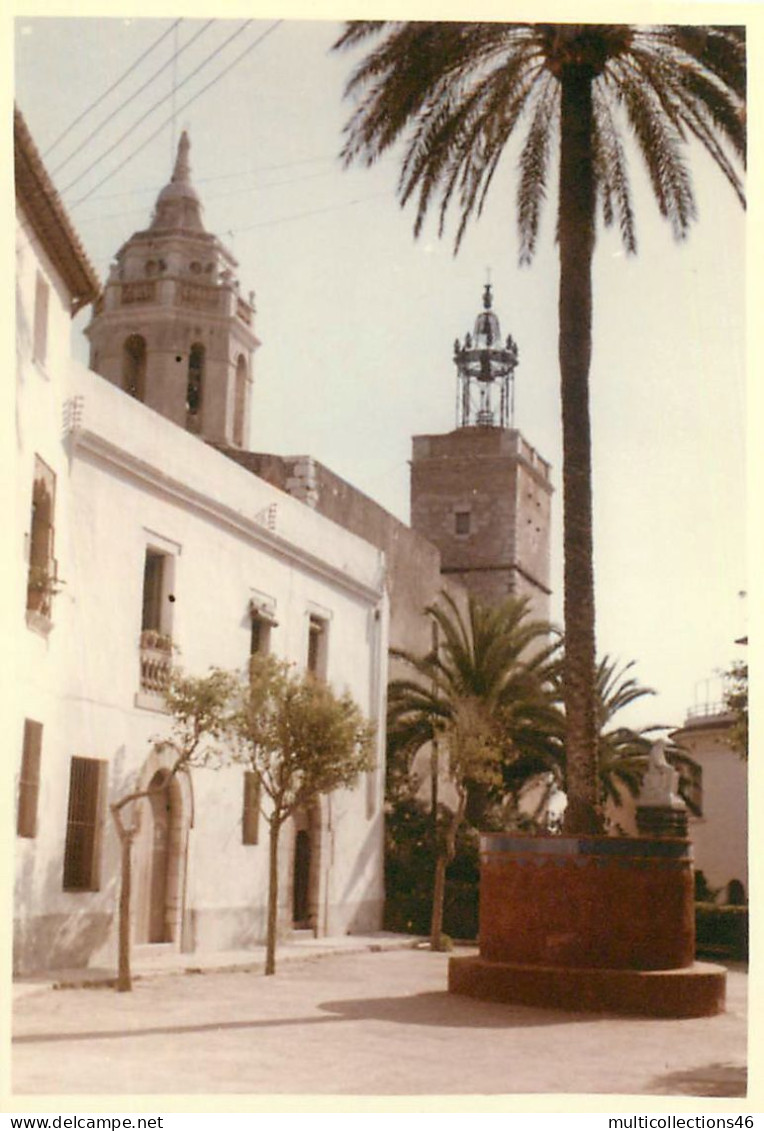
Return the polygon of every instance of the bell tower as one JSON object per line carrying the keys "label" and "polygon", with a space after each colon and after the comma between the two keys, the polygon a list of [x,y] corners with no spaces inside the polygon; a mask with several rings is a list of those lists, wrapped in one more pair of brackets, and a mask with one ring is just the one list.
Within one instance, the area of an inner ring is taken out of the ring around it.
{"label": "bell tower", "polygon": [[254,294],[246,300],[240,295],[236,260],[216,237],[204,229],[201,201],[190,180],[188,133],[182,132],[171,180],[159,193],[149,228],[134,233],[115,255],[105,287],[86,332],[89,339],[91,368],[175,423],[209,441],[240,449],[248,446],[253,354],[259,343],[254,333]]}
{"label": "bell tower", "polygon": [[529,598],[531,615],[543,619],[549,618],[551,478],[549,464],[532,448],[514,426],[514,378],[520,354],[511,335],[502,342],[499,320],[494,310],[491,285],[485,285],[482,310],[477,315],[472,333],[454,344],[454,362],[457,370],[456,429],[448,434],[414,436],[411,469],[411,526],[440,549],[443,574],[456,576],[468,590],[487,603],[498,603],[513,594]]}

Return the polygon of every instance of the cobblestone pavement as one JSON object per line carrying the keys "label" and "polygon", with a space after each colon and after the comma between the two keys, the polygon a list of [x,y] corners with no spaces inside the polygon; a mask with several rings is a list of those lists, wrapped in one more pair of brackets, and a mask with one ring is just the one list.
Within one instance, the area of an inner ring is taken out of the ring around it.
{"label": "cobblestone pavement", "polygon": [[421,948],[378,952],[336,954],[284,964],[273,978],[254,971],[165,974],[136,981],[133,993],[120,994],[105,986],[56,990],[44,985],[29,987],[15,1002],[12,1071],[13,1095],[92,1095],[120,1097],[171,1095],[442,1095],[497,1096],[535,1093],[699,1097],[745,1097],[747,975],[742,966],[729,970],[726,1013],[714,1018],[675,1020],[624,1018],[480,1002],[446,993],[447,957]]}

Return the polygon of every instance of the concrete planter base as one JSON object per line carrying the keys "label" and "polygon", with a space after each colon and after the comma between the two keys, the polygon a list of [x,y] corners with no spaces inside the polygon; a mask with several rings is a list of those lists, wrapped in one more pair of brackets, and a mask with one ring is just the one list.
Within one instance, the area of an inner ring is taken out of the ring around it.
{"label": "concrete planter base", "polygon": [[725,1012],[726,972],[721,966],[696,962],[691,967],[678,970],[654,971],[606,970],[588,968],[559,968],[491,962],[479,957],[458,957],[450,959],[448,987],[450,992],[488,1001],[574,1011],[613,1012],[622,1015],[680,1018],[711,1016]]}
{"label": "concrete planter base", "polygon": [[486,834],[481,837],[480,912],[479,921],[480,958],[451,960],[449,990],[482,998],[568,1009],[606,1010],[655,1016],[691,1017],[716,1014],[724,1009],[726,972],[721,968],[694,963],[694,891],[691,844],[680,838],[532,837]]}

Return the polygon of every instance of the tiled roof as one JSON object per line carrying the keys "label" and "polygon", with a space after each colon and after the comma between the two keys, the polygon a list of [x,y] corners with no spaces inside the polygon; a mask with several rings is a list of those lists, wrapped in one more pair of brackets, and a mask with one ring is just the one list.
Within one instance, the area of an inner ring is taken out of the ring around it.
{"label": "tiled roof", "polygon": [[49,175],[46,170],[21,112],[14,107],[14,153],[16,194],[27,215],[37,238],[52,262],[61,275],[72,296],[72,316],[97,297],[101,290],[98,276],[86,253]]}

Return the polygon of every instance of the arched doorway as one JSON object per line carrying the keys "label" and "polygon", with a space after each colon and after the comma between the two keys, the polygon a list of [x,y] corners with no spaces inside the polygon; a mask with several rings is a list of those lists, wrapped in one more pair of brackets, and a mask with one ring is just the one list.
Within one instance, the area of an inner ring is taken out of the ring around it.
{"label": "arched doorway", "polygon": [[142,825],[136,857],[136,871],[138,879],[134,937],[137,943],[161,944],[180,941],[183,915],[188,820],[182,786],[177,775],[171,775],[168,768],[155,763],[148,768],[146,787],[151,792],[143,802]]}
{"label": "arched doorway", "polygon": [[292,868],[292,927],[298,930],[317,930],[318,924],[320,857],[320,831],[321,823],[319,806],[312,806],[308,809],[299,810],[295,815]]}
{"label": "arched doorway", "polygon": [[167,911],[170,865],[170,834],[172,819],[171,788],[166,783],[167,771],[159,770],[154,775],[148,787],[153,791],[149,797],[152,827],[150,858],[149,904],[148,923],[148,943],[167,942]]}

